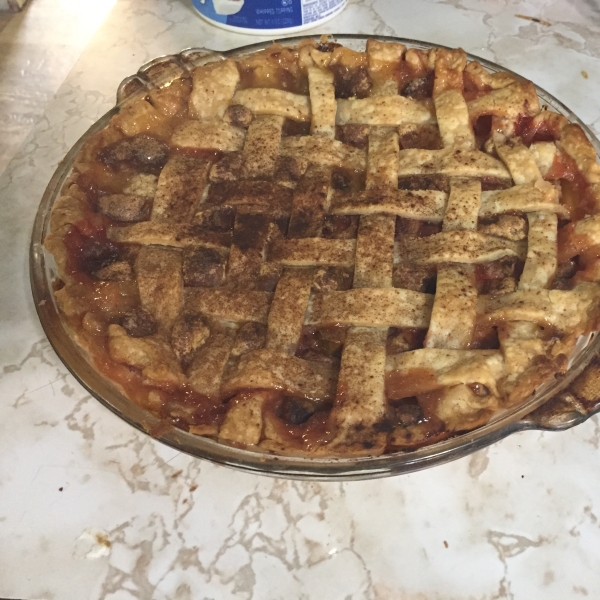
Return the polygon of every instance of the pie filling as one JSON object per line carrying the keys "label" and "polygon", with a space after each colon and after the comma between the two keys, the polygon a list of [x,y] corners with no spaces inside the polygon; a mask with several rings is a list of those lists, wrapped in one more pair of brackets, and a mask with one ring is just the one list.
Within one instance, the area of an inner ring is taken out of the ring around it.
{"label": "pie filling", "polygon": [[73,337],[89,352],[96,369],[119,385],[130,399],[161,418],[157,436],[172,426],[232,444],[274,453],[319,456],[375,455],[420,447],[484,425],[494,413],[527,399],[540,384],[563,373],[578,336],[596,330],[600,295],[600,171],[594,148],[579,126],[541,106],[532,83],[504,73],[489,73],[460,50],[408,50],[401,44],[370,40],[364,53],[332,43],[305,42],[197,66],[168,85],[128,99],[106,128],[87,140],[53,210],[46,246],[57,262],[56,301]]}

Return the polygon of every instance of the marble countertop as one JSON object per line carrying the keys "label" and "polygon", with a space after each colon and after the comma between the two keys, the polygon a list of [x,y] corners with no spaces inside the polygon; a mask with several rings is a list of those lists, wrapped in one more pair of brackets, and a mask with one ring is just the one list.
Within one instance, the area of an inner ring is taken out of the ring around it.
{"label": "marble countertop", "polygon": [[[0,31],[0,250],[4,258],[0,263],[0,598],[75,600],[309,599],[430,600],[554,599],[598,597],[600,586],[600,420],[596,418],[563,433],[522,432],[460,461],[405,476],[371,481],[326,484],[272,479],[238,472],[181,454],[134,430],[102,406],[77,383],[51,349],[39,324],[29,292],[28,243],[35,212],[48,179],[68,149],[112,104],[117,84],[150,58],[192,46],[226,49],[256,41],[255,37],[224,33],[199,20],[186,0],[35,0]],[[558,97],[600,134],[600,7],[592,0],[350,0],[343,14],[315,32],[387,34],[458,46],[528,77]]]}

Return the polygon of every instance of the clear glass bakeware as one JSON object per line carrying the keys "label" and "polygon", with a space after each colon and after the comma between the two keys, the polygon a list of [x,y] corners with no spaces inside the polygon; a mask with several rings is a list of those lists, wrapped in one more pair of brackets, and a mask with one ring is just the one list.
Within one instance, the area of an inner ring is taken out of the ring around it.
{"label": "clear glass bakeware", "polygon": [[[579,400],[572,390],[578,376],[584,377],[592,369],[600,369],[593,360],[600,348],[600,336],[593,334],[580,340],[570,362],[569,370],[563,378],[546,383],[528,400],[495,416],[489,423],[472,431],[423,448],[376,457],[354,458],[315,458],[282,456],[241,449],[174,428],[156,438],[161,442],[188,454],[217,463],[259,474],[309,480],[355,480],[388,476],[415,471],[457,459],[489,445],[515,432],[528,429],[563,430],[582,422],[600,410],[600,399]],[[176,55],[159,57],[142,66],[136,74],[125,79],[118,87],[116,106],[96,122],[71,149],[56,170],[42,198],[33,227],[30,251],[30,273],[33,297],[40,320],[51,344],[60,358],[75,377],[94,397],[128,423],[147,434],[159,424],[159,419],[129,400],[113,382],[99,373],[90,363],[86,352],[72,338],[57,309],[52,290],[52,282],[58,277],[53,257],[44,249],[43,242],[48,231],[50,214],[83,143],[92,135],[105,127],[124,102],[155,87],[162,87],[199,65],[229,57],[238,57],[262,50],[269,46],[270,42],[251,45],[220,53],[201,48],[187,49]],[[414,40],[382,36],[338,35],[332,39],[354,50],[364,50],[369,37],[383,41],[400,42],[411,48],[430,49],[437,45]],[[588,128],[564,105],[546,91],[536,86],[541,102],[583,128],[599,153],[600,144]],[[469,60],[477,60],[491,72],[503,71],[519,76],[498,65],[469,54]],[[295,45],[303,39],[320,39],[316,36],[302,36],[276,40],[283,45]]]}

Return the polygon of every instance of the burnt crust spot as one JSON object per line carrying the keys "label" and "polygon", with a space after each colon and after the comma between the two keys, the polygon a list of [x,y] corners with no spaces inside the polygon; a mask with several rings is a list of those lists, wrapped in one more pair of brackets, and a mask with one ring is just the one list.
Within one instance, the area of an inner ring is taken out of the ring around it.
{"label": "burnt crust spot", "polygon": [[183,259],[183,271],[184,285],[192,287],[218,287],[224,279],[225,273],[226,258],[213,249],[203,248],[193,248],[184,250]]}
{"label": "burnt crust spot", "polygon": [[441,191],[446,193],[450,193],[450,185],[448,176],[440,174],[433,174],[429,175],[412,175],[400,177],[398,181],[398,189],[411,191],[418,190],[432,190]]}
{"label": "burnt crust spot", "polygon": [[317,51],[323,52],[330,53],[334,51],[336,47],[339,47],[340,45],[333,42],[319,42],[316,47]]}
{"label": "burnt crust spot", "polygon": [[370,128],[368,125],[360,124],[347,124],[347,125],[336,126],[336,138],[343,143],[361,149],[367,148],[368,138]]}
{"label": "burnt crust spot", "polygon": [[290,397],[285,397],[281,403],[278,416],[281,420],[290,425],[300,425],[306,422],[314,412],[314,408],[309,401],[303,399]]}
{"label": "burnt crust spot", "polygon": [[339,168],[333,169],[331,182],[333,189],[342,191],[349,190],[352,184],[352,178],[350,173],[347,169]]}
{"label": "burnt crust spot", "polygon": [[144,135],[136,135],[136,136],[120,140],[103,148],[98,154],[98,159],[103,163],[109,166],[116,166],[122,163],[127,163],[139,170],[143,172],[157,172],[166,164],[169,154],[169,147],[163,142],[150,136]]}
{"label": "burnt crust spot", "polygon": [[74,267],[88,274],[92,274],[118,261],[121,256],[120,247],[103,237],[88,237],[81,234],[77,228],[71,227],[70,231],[66,234],[64,240],[66,245],[73,253]]}
{"label": "burnt crust spot", "polygon": [[231,105],[226,109],[224,117],[225,122],[226,122],[233,126],[243,128],[248,128],[253,119],[253,113],[249,109],[241,105],[237,104],[235,105]]}
{"label": "burnt crust spot", "polygon": [[212,210],[207,210],[196,214],[194,225],[218,233],[227,233],[232,231],[233,229],[235,218],[235,210],[231,207],[223,207]]}
{"label": "burnt crust spot", "polygon": [[511,179],[503,179],[495,177],[489,176],[484,176],[480,178],[481,181],[482,191],[488,191],[508,189],[513,185]]}
{"label": "burnt crust spot", "polygon": [[283,183],[294,183],[300,180],[300,179],[304,173],[300,162],[295,158],[291,156],[279,156],[276,162],[275,175],[275,181]]}
{"label": "burnt crust spot", "polygon": [[399,426],[404,427],[415,425],[424,420],[424,415],[423,410],[419,404],[416,397],[402,399],[401,403],[394,407],[395,419]]}
{"label": "burnt crust spot", "polygon": [[155,334],[158,329],[157,324],[152,315],[147,311],[141,307],[133,310],[125,314],[120,321],[121,326],[124,328],[129,335],[136,338],[149,336]]}
{"label": "burnt crust spot", "polygon": [[421,100],[432,97],[434,81],[434,72],[432,71],[424,77],[411,80],[405,85],[403,87],[400,93],[403,96],[417,100]]}
{"label": "burnt crust spot", "polygon": [[214,182],[235,181],[243,164],[243,157],[241,152],[228,152],[230,153],[225,153],[219,161],[215,163],[211,169],[210,176],[211,181]]}
{"label": "burnt crust spot", "polygon": [[322,236],[327,239],[351,239],[356,238],[358,229],[359,217],[358,215],[326,215],[324,221],[322,232]]}
{"label": "burnt crust spot", "polygon": [[99,198],[98,202],[98,206],[102,213],[114,221],[131,223],[145,220],[149,218],[151,204],[149,199],[143,196],[128,194],[110,194]]}
{"label": "burnt crust spot", "polygon": [[399,141],[402,149],[409,149],[413,148],[434,150],[443,148],[443,143],[440,134],[439,129],[437,125],[423,125],[418,127],[413,127],[406,131],[401,133],[399,137]]}
{"label": "burnt crust spot", "polygon": [[330,65],[330,68],[334,75],[335,97],[344,99],[352,97],[361,98],[367,97],[370,93],[373,83],[366,67],[361,66],[352,71],[341,65]]}
{"label": "burnt crust spot", "polygon": [[324,293],[335,291],[344,291],[352,288],[353,274],[351,269],[347,269],[336,267],[322,267],[316,271],[313,283],[313,292]]}
{"label": "burnt crust spot", "polygon": [[283,126],[282,131],[282,137],[295,136],[306,136],[310,134],[310,122],[306,122],[298,121],[291,119],[286,119]]}

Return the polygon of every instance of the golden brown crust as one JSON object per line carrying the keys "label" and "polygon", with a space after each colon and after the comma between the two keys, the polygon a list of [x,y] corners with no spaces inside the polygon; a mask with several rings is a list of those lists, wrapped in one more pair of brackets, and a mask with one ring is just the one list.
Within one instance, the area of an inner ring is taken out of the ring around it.
{"label": "golden brown crust", "polygon": [[176,155],[168,161],[162,170],[159,178],[151,216],[151,221],[187,222],[195,212],[206,186],[211,163],[191,157]]}
{"label": "golden brown crust", "polygon": [[198,392],[211,398],[219,398],[221,391],[223,373],[233,347],[235,330],[229,328],[223,328],[215,331],[195,355],[188,373],[190,386]]}
{"label": "golden brown crust", "polygon": [[169,344],[159,337],[136,338],[130,337],[122,327],[114,324],[108,327],[108,346],[110,355],[113,360],[140,369],[143,376],[159,384],[178,384],[183,383],[184,377],[180,370],[178,361]]}
{"label": "golden brown crust", "polygon": [[142,307],[152,314],[159,326],[166,331],[170,331],[183,306],[182,254],[179,250],[157,247],[144,247],[140,250],[135,264],[135,268]]}
{"label": "golden brown crust", "polygon": [[198,119],[208,121],[217,120],[223,117],[226,110],[231,101],[240,78],[238,69],[235,62],[231,59],[227,59],[196,68],[192,74],[193,86],[189,101],[190,115]]}

